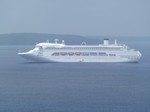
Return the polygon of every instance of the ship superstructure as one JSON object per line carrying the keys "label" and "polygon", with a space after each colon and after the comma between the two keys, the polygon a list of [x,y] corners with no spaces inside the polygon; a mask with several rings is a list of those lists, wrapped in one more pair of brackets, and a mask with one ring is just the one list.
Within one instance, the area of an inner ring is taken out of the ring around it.
{"label": "ship superstructure", "polygon": [[95,45],[86,45],[86,43],[84,42],[80,45],[66,45],[64,40],[60,43],[59,44],[57,38],[54,43],[45,42],[36,44],[35,48],[34,49],[27,52],[19,53],[17,54],[28,60],[38,62],[139,62],[137,61],[141,58],[141,54],[138,50],[132,49],[125,45],[122,45],[118,44],[116,40],[115,40],[114,44],[110,44],[109,41],[109,39],[104,39],[103,44]]}

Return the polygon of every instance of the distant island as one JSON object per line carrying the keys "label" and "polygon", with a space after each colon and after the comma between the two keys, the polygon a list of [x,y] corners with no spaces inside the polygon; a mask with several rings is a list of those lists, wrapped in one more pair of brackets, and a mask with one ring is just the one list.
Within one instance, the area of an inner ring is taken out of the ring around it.
{"label": "distant island", "polygon": [[52,34],[36,33],[13,33],[11,34],[0,34],[0,45],[35,45],[36,43],[43,42],[49,40],[49,42],[54,42],[54,38],[55,40],[56,38],[60,40],[58,41],[61,42],[62,40],[66,40],[64,41],[68,44],[79,44],[84,41],[86,41],[91,42],[88,44],[97,43],[97,39],[88,38],[83,36],[75,35],[68,35]]}
{"label": "distant island", "polygon": [[11,33],[9,34],[0,34],[0,45],[35,45],[36,43],[43,42],[49,40],[49,42],[53,42],[56,38],[60,40],[59,42],[62,42],[60,41],[65,40],[66,44],[81,44],[83,42],[87,42],[87,44],[97,44],[101,43],[104,38],[109,38],[113,40],[116,39],[120,41],[140,41],[145,40],[149,41],[150,39],[149,37],[141,38],[143,37],[117,37],[101,36],[87,36],[73,35],[65,34],[67,35],[58,34],[54,34],[38,33]]}

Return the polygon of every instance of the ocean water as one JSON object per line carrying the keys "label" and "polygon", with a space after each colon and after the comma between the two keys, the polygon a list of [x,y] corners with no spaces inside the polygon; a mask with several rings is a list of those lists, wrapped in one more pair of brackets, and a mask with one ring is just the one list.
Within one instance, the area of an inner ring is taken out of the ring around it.
{"label": "ocean water", "polygon": [[18,50],[29,50],[35,46],[0,46],[0,112],[150,112],[150,54],[149,50],[150,46],[150,42],[137,42],[135,43],[128,43],[135,48],[139,48],[143,56],[139,62],[140,63],[29,63],[25,60],[17,55]]}

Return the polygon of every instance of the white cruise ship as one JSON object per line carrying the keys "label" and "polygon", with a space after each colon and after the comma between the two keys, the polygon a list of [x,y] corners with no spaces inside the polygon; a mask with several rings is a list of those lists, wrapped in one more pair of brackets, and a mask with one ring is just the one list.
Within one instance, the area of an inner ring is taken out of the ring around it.
{"label": "white cruise ship", "polygon": [[110,44],[109,41],[109,39],[104,39],[103,44],[95,45],[86,45],[86,43],[84,42],[80,45],[65,45],[65,43],[63,39],[61,43],[58,43],[58,41],[56,38],[55,43],[51,43],[47,42],[41,43],[36,44],[35,48],[34,49],[27,52],[18,53],[20,56],[28,60],[36,62],[138,62],[141,57],[141,53],[137,50],[133,49],[131,49],[127,46],[118,44],[116,40],[115,40],[114,44]]}

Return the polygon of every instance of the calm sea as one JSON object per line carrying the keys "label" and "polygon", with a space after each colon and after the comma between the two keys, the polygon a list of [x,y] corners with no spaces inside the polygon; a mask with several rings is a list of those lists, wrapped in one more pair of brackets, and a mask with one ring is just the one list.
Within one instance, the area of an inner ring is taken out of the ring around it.
{"label": "calm sea", "polygon": [[150,42],[137,42],[135,43],[129,43],[130,46],[139,49],[143,55],[139,63],[29,63],[25,60],[17,55],[18,50],[24,51],[29,50],[35,46],[0,46],[0,112],[150,112],[150,48]]}

